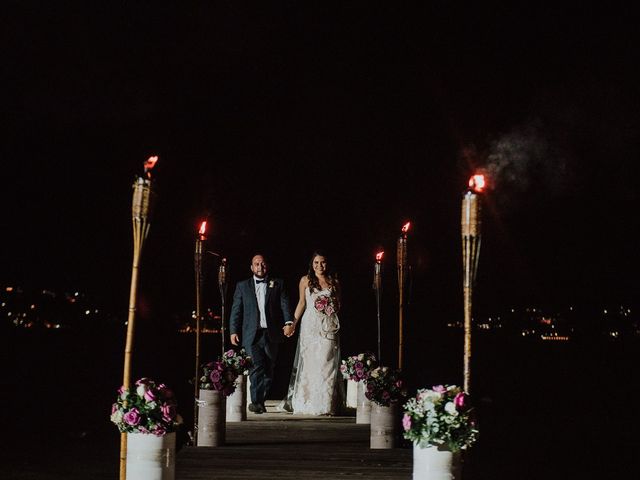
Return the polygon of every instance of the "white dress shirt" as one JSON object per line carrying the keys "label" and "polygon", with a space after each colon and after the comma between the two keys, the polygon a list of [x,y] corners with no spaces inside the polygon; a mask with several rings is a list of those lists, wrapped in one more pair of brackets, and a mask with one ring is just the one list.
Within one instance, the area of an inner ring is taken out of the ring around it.
{"label": "white dress shirt", "polygon": [[[260,328],[267,328],[266,316],[265,307],[265,300],[267,284],[266,278],[262,279],[254,276],[254,282],[255,290],[257,301],[260,317]],[[261,280],[265,280],[260,283],[255,282]]]}

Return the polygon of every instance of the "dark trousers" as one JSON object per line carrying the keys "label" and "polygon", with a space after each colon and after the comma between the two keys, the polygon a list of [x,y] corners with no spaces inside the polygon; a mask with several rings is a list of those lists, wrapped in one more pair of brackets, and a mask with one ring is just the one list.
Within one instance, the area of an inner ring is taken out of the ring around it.
{"label": "dark trousers", "polygon": [[254,365],[249,374],[250,380],[250,390],[251,402],[255,404],[264,404],[266,398],[273,382],[274,372],[279,343],[269,341],[268,329],[259,329],[253,344],[250,349],[250,353]]}

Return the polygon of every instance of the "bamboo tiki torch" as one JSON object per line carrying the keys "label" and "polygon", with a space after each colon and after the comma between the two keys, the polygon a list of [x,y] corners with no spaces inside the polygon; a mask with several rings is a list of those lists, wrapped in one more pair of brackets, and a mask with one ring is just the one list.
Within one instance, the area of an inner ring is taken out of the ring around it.
{"label": "bamboo tiki torch", "polygon": [[202,315],[201,311],[202,303],[201,296],[203,280],[202,275],[203,244],[206,240],[206,226],[207,222],[203,221],[196,237],[194,256],[195,286],[196,299],[195,310],[196,323],[195,342],[195,351],[194,402],[194,421],[193,419],[194,428],[193,432],[194,436],[194,445],[197,446],[198,414],[199,384],[200,354],[200,345],[201,321]]}
{"label": "bamboo tiki torch", "polygon": [[381,363],[381,305],[382,283],[381,273],[382,267],[382,259],[385,251],[380,251],[375,255],[374,274],[373,287],[375,291],[376,301],[377,323],[377,346],[378,362]]}
{"label": "bamboo tiki torch", "polygon": [[[134,334],[139,265],[144,243],[150,228],[150,218],[153,196],[151,185],[151,172],[157,161],[158,156],[151,156],[144,162],[144,177],[137,177],[133,185],[132,208],[133,242],[133,255],[126,339],[124,358],[123,379],[122,384],[124,389],[129,389],[131,381],[131,359],[133,351]],[[121,435],[120,450],[120,480],[126,480],[127,435],[124,431]]]}
{"label": "bamboo tiki torch", "polygon": [[402,228],[402,232],[397,242],[397,266],[399,293],[399,338],[398,361],[398,369],[402,369],[403,365],[403,322],[405,298],[404,289],[407,277],[407,234],[410,227],[410,222],[407,222]]}
{"label": "bamboo tiki torch", "polygon": [[227,259],[222,257],[221,263],[219,267],[218,274],[218,283],[221,299],[221,354],[224,355],[225,351],[225,327],[226,305],[225,301],[227,292]]}
{"label": "bamboo tiki torch", "polygon": [[463,278],[464,314],[464,392],[470,393],[471,379],[470,364],[471,360],[472,310],[473,288],[477,271],[481,239],[481,207],[479,194],[485,186],[485,180],[483,175],[473,175],[469,181],[469,187],[463,196],[462,203],[461,228],[462,232]]}

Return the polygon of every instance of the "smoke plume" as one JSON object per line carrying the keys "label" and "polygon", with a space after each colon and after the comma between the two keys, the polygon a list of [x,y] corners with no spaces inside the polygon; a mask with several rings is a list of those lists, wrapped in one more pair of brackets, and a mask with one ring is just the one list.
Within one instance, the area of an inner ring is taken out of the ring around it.
{"label": "smoke plume", "polygon": [[503,206],[511,205],[525,195],[532,200],[539,199],[541,195],[547,198],[561,195],[567,186],[568,178],[568,163],[553,140],[544,132],[540,122],[532,122],[526,125],[518,127],[494,140],[490,144],[482,170],[488,177],[489,188],[493,190],[493,196],[498,203]]}

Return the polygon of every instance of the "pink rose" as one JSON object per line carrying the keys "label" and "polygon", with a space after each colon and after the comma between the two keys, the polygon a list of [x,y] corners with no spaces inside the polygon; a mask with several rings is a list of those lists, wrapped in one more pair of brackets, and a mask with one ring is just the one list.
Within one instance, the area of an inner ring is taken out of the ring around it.
{"label": "pink rose", "polygon": [[161,424],[157,424],[152,431],[153,434],[157,436],[162,436],[166,434],[167,433],[167,429],[162,425]]}
{"label": "pink rose", "polygon": [[447,391],[445,387],[442,385],[435,385],[432,390],[437,393],[444,393]]}
{"label": "pink rose", "polygon": [[402,420],[402,424],[405,431],[406,431],[410,430],[411,426],[411,417],[407,414],[405,413]]}
{"label": "pink rose", "polygon": [[152,402],[156,400],[156,396],[154,392],[150,390],[147,390],[144,394],[144,399],[148,402]]}
{"label": "pink rose", "polygon": [[466,404],[466,394],[463,392],[461,392],[456,395],[454,399],[454,403],[455,407],[459,410],[465,408]]}
{"label": "pink rose", "polygon": [[130,425],[134,426],[139,424],[141,419],[139,412],[136,408],[132,408],[131,410],[124,414],[123,418],[124,422]]}
{"label": "pink rose", "polygon": [[175,416],[175,407],[172,406],[168,404],[164,404],[160,407],[162,414],[163,421],[164,420],[168,422],[172,421]]}

